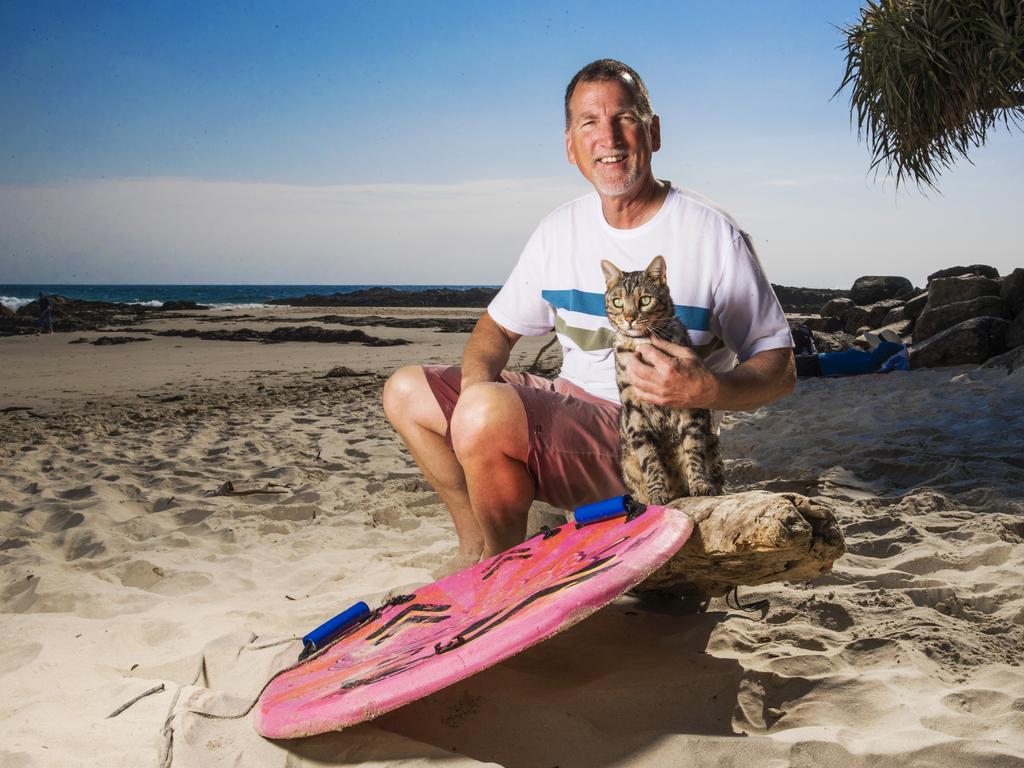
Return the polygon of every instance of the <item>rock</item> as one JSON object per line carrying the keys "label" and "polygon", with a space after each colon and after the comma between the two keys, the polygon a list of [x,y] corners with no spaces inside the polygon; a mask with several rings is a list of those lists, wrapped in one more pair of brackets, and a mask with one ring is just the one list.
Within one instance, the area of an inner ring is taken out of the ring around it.
{"label": "rock", "polygon": [[850,292],[850,298],[858,305],[863,306],[876,303],[882,300],[899,298],[909,296],[913,291],[913,286],[909,280],[903,277],[893,276],[862,276],[855,281]]}
{"label": "rock", "polygon": [[923,342],[915,344],[910,350],[910,362],[912,368],[948,366],[985,362],[989,358],[1006,352],[1006,336],[1011,324],[1008,320],[992,317],[976,317],[949,328]]}
{"label": "rock", "polygon": [[916,320],[924,309],[928,300],[928,292],[924,291],[916,295],[912,298],[906,301],[904,305],[904,316],[910,320]]}
{"label": "rock", "polygon": [[928,283],[937,278],[954,277],[964,275],[975,275],[995,279],[999,278],[999,271],[993,267],[985,265],[976,264],[968,266],[956,266],[940,270],[928,276]]}
{"label": "rock", "polygon": [[178,301],[177,300],[164,302],[159,309],[166,310],[210,310],[209,306],[197,304],[195,301]]}
{"label": "rock", "polygon": [[851,348],[853,341],[853,337],[845,332],[828,333],[816,332],[811,331],[818,352],[833,352],[844,351]]}
{"label": "rock", "polygon": [[990,278],[970,275],[964,276],[938,278],[930,282],[928,290],[928,305],[933,308],[957,302],[965,301],[984,296],[1000,296],[1001,282]]}
{"label": "rock", "polygon": [[388,339],[371,336],[360,330],[331,330],[316,326],[291,326],[275,328],[268,332],[245,328],[229,330],[202,331],[195,329],[155,331],[154,335],[227,341],[251,341],[267,343],[276,343],[292,341],[327,343],[360,343],[367,346],[392,346],[410,344],[408,340],[398,338]]}
{"label": "rock", "polygon": [[1002,354],[988,359],[983,365],[984,368],[1005,368],[1008,374],[1020,369],[1024,367],[1024,345],[1020,345],[1015,348]]}
{"label": "rock", "polygon": [[888,313],[893,309],[904,305],[899,299],[888,299],[866,306],[856,306],[848,311],[845,320],[845,329],[848,333],[857,334],[862,333],[864,329],[871,330],[879,327],[883,324]]}
{"label": "rock", "polygon": [[899,305],[889,310],[882,322],[883,326],[888,326],[893,324],[902,322],[906,320],[905,313],[905,305]]}
{"label": "rock", "polygon": [[1024,312],[1024,268],[1015,268],[1012,272],[1004,276],[1001,280],[1000,296],[1004,301],[1010,314],[1015,317]]}
{"label": "rock", "polygon": [[835,298],[848,296],[848,292],[844,290],[804,288],[776,285],[772,284],[774,291],[784,311],[789,313],[806,314],[814,313],[822,304]]}
{"label": "rock", "polygon": [[809,330],[830,333],[842,330],[843,324],[839,318],[835,317],[829,317],[801,315],[787,315],[787,321],[791,329],[795,328],[801,325],[805,325]]}
{"label": "rock", "polygon": [[844,320],[846,316],[856,305],[851,298],[844,297],[838,297],[829,301],[819,309],[820,316],[832,316]]}
{"label": "rock", "polygon": [[1008,349],[1013,349],[1024,346],[1024,312],[1017,315],[1007,332],[1006,339],[1006,345]]}
{"label": "rock", "polygon": [[1009,316],[1001,297],[987,295],[963,301],[932,307],[930,300],[925,310],[916,320],[914,328],[914,342],[919,343],[966,320],[979,317],[995,317],[1009,320]]}
{"label": "rock", "polygon": [[5,305],[0,304],[0,319],[11,319],[16,317],[16,312]]}
{"label": "rock", "polygon": [[487,306],[497,293],[497,288],[401,290],[390,288],[375,287],[347,293],[336,293],[328,295],[320,295],[308,294],[302,297],[275,299],[266,302],[273,305],[300,306],[368,306],[391,307],[476,307],[483,308]]}

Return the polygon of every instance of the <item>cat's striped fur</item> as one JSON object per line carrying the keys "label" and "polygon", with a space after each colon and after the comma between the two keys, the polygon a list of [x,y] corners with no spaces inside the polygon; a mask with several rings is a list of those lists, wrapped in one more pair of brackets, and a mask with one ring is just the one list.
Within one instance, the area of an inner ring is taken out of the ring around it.
{"label": "cat's striped fur", "polygon": [[692,346],[688,330],[676,316],[666,280],[664,258],[657,255],[645,271],[623,272],[604,259],[601,263],[607,286],[605,297],[606,312],[615,332],[615,370],[622,406],[619,423],[622,474],[625,485],[636,500],[651,504],[664,504],[680,496],[704,496],[721,494],[724,483],[724,472],[717,435],[713,434],[710,410],[704,409],[675,409],[640,401],[629,381],[624,357],[625,353],[634,352],[653,335],[680,345]]}

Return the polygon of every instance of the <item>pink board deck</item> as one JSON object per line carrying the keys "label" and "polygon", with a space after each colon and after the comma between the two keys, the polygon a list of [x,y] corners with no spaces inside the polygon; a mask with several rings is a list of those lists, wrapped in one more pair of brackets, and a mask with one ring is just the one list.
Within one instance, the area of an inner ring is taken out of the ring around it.
{"label": "pink board deck", "polygon": [[275,677],[263,692],[254,713],[256,731],[269,738],[301,737],[339,729],[374,718],[489,667],[569,627],[615,599],[667,561],[685,543],[693,527],[687,515],[669,508],[652,506],[632,521],[623,516],[577,529],[572,523],[534,537],[492,558],[423,587],[395,604],[387,604],[317,655]]}

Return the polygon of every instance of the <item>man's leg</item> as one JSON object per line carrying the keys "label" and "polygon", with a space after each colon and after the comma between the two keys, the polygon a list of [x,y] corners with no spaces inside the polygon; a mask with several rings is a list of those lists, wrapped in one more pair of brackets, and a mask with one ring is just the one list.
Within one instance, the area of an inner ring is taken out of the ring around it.
{"label": "man's leg", "polygon": [[444,437],[447,430],[447,421],[428,384],[423,369],[418,366],[402,367],[390,377],[384,388],[383,401],[385,414],[401,437],[426,478],[448,507],[454,523],[459,543],[459,558],[467,564],[478,561],[484,548],[483,532],[474,517],[463,470],[454,452],[446,446]]}
{"label": "man's leg", "polygon": [[536,491],[535,484],[527,466],[529,447],[529,431],[526,410],[518,393],[511,385],[502,383],[480,383],[461,394],[452,417],[452,439],[456,456],[463,469],[471,507],[484,539],[483,557],[487,558],[524,541],[528,513]]}

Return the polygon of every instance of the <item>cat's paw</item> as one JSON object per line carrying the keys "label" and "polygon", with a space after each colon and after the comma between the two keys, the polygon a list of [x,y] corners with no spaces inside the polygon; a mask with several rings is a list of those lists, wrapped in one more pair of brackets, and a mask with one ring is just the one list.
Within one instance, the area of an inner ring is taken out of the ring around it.
{"label": "cat's paw", "polygon": [[691,496],[713,496],[720,495],[721,489],[711,483],[703,481],[698,481],[691,484],[689,490]]}

